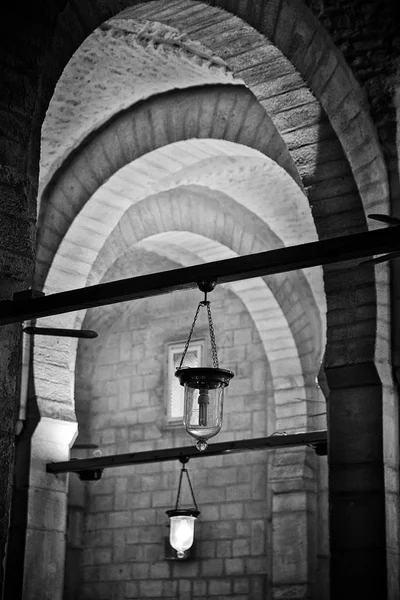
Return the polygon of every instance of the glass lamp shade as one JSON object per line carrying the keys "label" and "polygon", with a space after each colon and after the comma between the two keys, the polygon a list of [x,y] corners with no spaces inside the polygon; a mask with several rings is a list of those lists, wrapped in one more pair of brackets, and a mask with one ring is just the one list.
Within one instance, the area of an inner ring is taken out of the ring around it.
{"label": "glass lamp shade", "polygon": [[187,433],[199,441],[195,444],[199,450],[204,450],[207,446],[207,440],[215,435],[220,431],[222,424],[224,393],[225,387],[229,385],[230,379],[234,376],[233,372],[224,369],[203,367],[197,368],[186,367],[176,370],[175,375],[179,378],[180,384],[184,386],[184,414],[183,421]]}
{"label": "glass lamp shade", "polygon": [[166,512],[170,519],[170,544],[177,552],[179,558],[183,557],[186,550],[187,550],[192,546],[194,538],[194,523],[200,513],[198,510],[188,509],[189,510],[181,509],[166,510]]}

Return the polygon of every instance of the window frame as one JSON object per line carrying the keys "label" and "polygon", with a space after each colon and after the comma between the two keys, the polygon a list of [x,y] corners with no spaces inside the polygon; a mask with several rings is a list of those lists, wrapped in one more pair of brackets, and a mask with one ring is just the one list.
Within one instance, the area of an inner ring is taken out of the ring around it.
{"label": "window frame", "polygon": [[[165,420],[167,428],[175,428],[183,426],[183,405],[182,408],[182,415],[179,417],[172,417],[171,414],[172,403],[171,399],[173,378],[175,377],[174,373],[178,365],[173,363],[173,356],[178,353],[182,356],[186,342],[187,341],[174,341],[166,343],[166,375],[167,373],[165,391]],[[206,342],[206,338],[200,337],[191,340],[188,351],[192,351],[197,348],[199,349],[199,366],[206,364],[206,353],[207,349]]]}

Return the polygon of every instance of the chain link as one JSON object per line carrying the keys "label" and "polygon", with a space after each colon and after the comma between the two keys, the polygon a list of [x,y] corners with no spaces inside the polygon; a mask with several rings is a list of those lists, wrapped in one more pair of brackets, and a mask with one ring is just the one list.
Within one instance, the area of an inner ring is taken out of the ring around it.
{"label": "chain link", "polygon": [[[213,360],[213,364],[214,368],[219,368],[219,364],[213,323],[211,313],[210,302],[206,299],[199,302],[195,315],[183,353],[181,359],[178,369],[181,369],[188,349],[190,344],[191,339],[200,310],[203,305],[207,308],[208,321],[210,334],[211,347]],[[205,298],[207,298],[207,294],[205,294]]]}
{"label": "chain link", "polygon": [[202,301],[200,302],[199,302],[191,328],[187,342],[186,342],[184,350],[181,359],[180,363],[178,368],[181,369],[182,365],[188,349],[194,329],[200,309],[202,305]]}
{"label": "chain link", "polygon": [[211,345],[213,360],[213,364],[214,368],[219,368],[219,364],[216,343],[215,338],[215,334],[212,319],[211,312],[210,303],[208,300],[206,303],[208,316],[210,335]]}

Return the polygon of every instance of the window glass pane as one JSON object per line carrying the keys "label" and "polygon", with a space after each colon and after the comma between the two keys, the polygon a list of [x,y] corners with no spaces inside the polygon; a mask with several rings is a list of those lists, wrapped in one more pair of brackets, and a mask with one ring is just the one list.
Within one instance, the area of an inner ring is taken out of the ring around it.
{"label": "window glass pane", "polygon": [[[182,421],[184,404],[184,388],[180,384],[178,378],[175,377],[175,370],[179,365],[185,345],[170,345],[168,355],[168,411],[168,421]],[[186,354],[183,366],[192,368],[201,366],[202,360],[202,354],[203,342],[198,343],[192,343]]]}

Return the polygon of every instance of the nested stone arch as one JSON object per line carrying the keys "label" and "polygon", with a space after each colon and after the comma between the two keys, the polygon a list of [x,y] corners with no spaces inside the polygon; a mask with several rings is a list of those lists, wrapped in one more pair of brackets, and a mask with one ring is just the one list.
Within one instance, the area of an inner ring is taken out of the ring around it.
{"label": "nested stone arch", "polygon": [[168,145],[179,140],[197,138],[212,138],[223,139],[252,147],[269,157],[285,169],[298,181],[298,174],[288,151],[271,120],[249,89],[242,86],[221,84],[195,87],[183,90],[175,90],[154,96],[119,113],[86,139],[51,181],[43,193],[39,218],[36,282],[36,286],[42,286],[54,255],[71,222],[96,190],[110,177],[125,165],[139,157],[159,147]]}
{"label": "nested stone arch", "polygon": [[[307,200],[302,191],[287,173],[268,157],[249,147],[223,140],[207,139],[194,139],[174,143],[150,152],[121,169],[98,189],[85,205],[69,230],[58,251],[66,270],[69,256],[73,263],[73,271],[81,273],[77,263],[85,256],[95,256],[126,210],[132,205],[150,195],[186,185],[189,192],[199,185],[203,194],[212,199],[223,193],[219,200],[222,206],[229,196],[231,200],[242,205],[258,218],[269,224],[264,233],[272,229],[285,246],[317,239],[315,227]],[[305,270],[320,307],[324,306],[322,271],[318,268]],[[249,253],[250,249],[244,236],[240,253]],[[61,291],[58,287],[52,290],[47,281],[46,286],[47,291]],[[227,211],[230,205],[226,202]]]}
{"label": "nested stone arch", "polygon": [[[251,281],[238,282],[236,286],[255,321],[260,323],[258,329],[266,344],[274,380],[275,397],[280,406],[299,397],[306,398],[310,390],[312,394],[320,357],[315,355],[316,348],[322,349],[319,317],[310,310],[309,286],[301,272],[288,275],[266,278],[272,291],[281,296],[282,307],[275,301],[273,293],[263,294],[261,288],[265,288],[265,284],[256,285]],[[100,281],[117,256],[123,254],[137,242],[165,230],[189,230],[218,241],[235,250],[240,248],[243,232],[249,233],[243,208],[237,207],[236,219],[226,210],[227,202],[211,201],[191,192],[189,201],[187,188],[178,188],[149,198],[131,206],[107,240],[92,267],[94,278],[87,274],[87,281],[94,283]],[[71,379],[65,387],[58,386],[57,395],[63,402],[72,394],[76,345],[72,341],[68,367],[61,367],[62,357],[57,358],[57,349],[50,339],[40,346],[53,356],[61,372],[58,381],[66,383],[66,379]],[[48,395],[49,378],[45,376],[47,365],[36,361],[36,390],[39,397],[44,398]],[[273,234],[263,238],[266,228],[264,223],[260,221],[258,235],[254,234],[254,245],[259,252],[272,244]],[[82,316],[63,315],[61,323],[66,327],[80,324]],[[59,274],[56,267],[57,256],[49,280],[49,286],[54,287]],[[61,317],[44,319],[45,324],[60,322]],[[280,326],[271,334],[268,322]],[[298,356],[298,349],[304,341],[308,346],[301,348],[302,356]],[[280,343],[272,347],[271,340],[278,337]],[[54,347],[53,353],[49,350],[52,343]],[[280,245],[279,240],[275,239],[275,244]],[[281,336],[283,328],[287,332]],[[251,222],[254,229],[254,216]],[[307,415],[306,408],[302,414]]]}
{"label": "nested stone arch", "polygon": [[[247,47],[259,32],[283,54],[293,65],[320,102],[340,140],[353,171],[363,201],[368,209],[387,206],[388,191],[386,170],[376,130],[370,117],[365,95],[345,61],[343,56],[330,37],[302,0],[283,0],[254,3],[250,0],[231,2],[215,0],[202,8],[201,3],[196,1],[197,9],[190,10],[193,0],[183,0],[172,5],[165,0],[152,0],[137,5],[133,3],[118,18],[145,19],[162,22],[183,29],[196,39],[203,39],[208,48],[222,57],[241,78],[240,64],[246,54],[246,49],[241,48],[240,35],[246,36]],[[199,25],[199,19],[207,8],[209,19]],[[244,68],[252,67],[258,64],[251,60]],[[221,34],[221,28],[225,21],[228,25]],[[211,29],[218,25],[218,35]],[[259,49],[259,58],[266,59]],[[262,81],[252,79],[257,86]],[[240,59],[231,62],[230,57]],[[257,46],[262,46],[258,40]],[[237,21],[236,16],[243,22]],[[226,50],[222,51],[226,43]],[[377,199],[378,192],[381,199]]]}
{"label": "nested stone arch", "polygon": [[[232,3],[216,0],[213,4],[234,14],[269,38],[292,62],[321,102],[344,148],[357,183],[364,209],[385,211],[388,206],[388,190],[386,172],[375,130],[365,105],[364,96],[340,53],[308,8],[299,0],[289,2],[282,0],[278,3],[264,2],[255,4],[249,1]],[[136,11],[136,2],[128,1],[103,4],[81,2],[79,8],[74,4],[68,5],[59,18],[55,33],[57,49],[49,48],[51,68],[46,69],[42,90],[50,90],[49,97],[54,87],[53,83],[81,41],[100,24],[126,7],[131,7]],[[193,8],[198,22],[202,9],[210,11],[210,6],[189,1],[181,3],[143,2],[135,15],[174,24],[180,12],[185,24]],[[365,210],[356,203],[343,219],[344,226],[349,233],[356,227],[365,229]],[[378,301],[378,326],[384,328],[384,321],[379,315],[383,316],[387,306],[387,274],[382,266],[382,277],[386,280],[380,285],[381,291]],[[375,333],[370,348],[378,351],[381,361],[387,359],[389,352],[388,344],[383,331],[378,330],[381,344],[375,346]],[[327,207],[321,233],[329,236],[333,221],[330,216],[336,212],[336,202],[331,202],[331,208]],[[371,282],[368,301],[376,304],[376,297],[373,272],[366,274],[366,281]],[[342,352],[342,342],[338,346],[333,336],[330,345],[332,362],[337,352]],[[213,13],[210,21],[222,23],[227,17],[222,11],[221,18]],[[346,339],[357,337],[357,332],[350,325]],[[335,181],[337,190],[334,194],[341,194],[339,182]],[[355,322],[352,314],[348,322]],[[325,191],[329,195],[329,185]],[[335,293],[332,302],[336,302]],[[361,358],[365,361],[365,352]]]}
{"label": "nested stone arch", "polygon": [[[306,326],[301,331],[294,334],[289,325],[287,317],[270,289],[262,278],[254,278],[246,281],[242,281],[222,285],[238,296],[246,308],[259,334],[271,370],[272,394],[269,404],[270,415],[268,420],[271,433],[277,429],[294,429],[308,426],[309,415],[313,412],[318,393],[314,384],[320,356],[315,356],[315,348],[312,343],[313,356],[309,355],[311,350],[303,345],[311,340],[307,338],[307,329],[310,325],[305,318]],[[237,257],[237,253],[218,242],[188,231],[168,231],[145,238],[132,249],[127,248],[116,263],[110,266],[102,281],[126,276],[132,269],[131,265],[135,265],[135,274],[137,267],[137,249],[147,249],[153,257],[153,269],[166,267],[156,267],[161,257],[170,259],[174,268],[220,259]],[[118,305],[106,311],[96,309],[95,316],[85,320],[85,327],[103,328],[109,320],[116,321],[125,310],[124,306]],[[300,314],[299,303],[296,308]],[[218,323],[214,324],[218,332]],[[116,273],[115,264],[119,265]],[[236,386],[232,385],[233,393]],[[221,365],[224,359],[222,355]]]}
{"label": "nested stone arch", "polygon": [[[344,148],[354,172],[363,201],[368,208],[380,206],[375,194],[380,188],[382,208],[386,208],[388,191],[386,172],[376,132],[368,112],[364,95],[341,54],[323,28],[302,0],[254,3],[250,0],[242,2],[227,2],[219,0],[204,4],[194,0],[183,0],[179,2],[153,1],[115,0],[105,4],[97,2],[68,3],[64,11],[60,14],[54,34],[54,43],[58,51],[50,47],[47,60],[53,67],[46,69],[47,65],[44,61],[44,89],[54,88],[54,82],[82,41],[103,22],[112,17],[136,18],[156,20],[175,26],[185,27],[188,32],[201,31],[204,27],[200,17],[206,14],[212,25],[225,22],[234,15],[269,39],[293,64],[322,104]],[[224,39],[218,38],[219,45]],[[369,189],[371,181],[374,185]]]}
{"label": "nested stone arch", "polygon": [[[91,268],[91,272],[87,271],[87,282],[92,284],[102,279],[106,271],[116,258],[126,252],[131,245],[165,231],[191,231],[211,240],[209,246],[216,242],[229,248],[238,255],[255,253],[282,246],[282,241],[267,224],[222,192],[213,191],[211,195],[206,188],[195,186],[180,186],[148,197],[137,203],[127,210],[105,242]],[[293,323],[294,328],[302,329],[305,323],[301,318],[295,327],[297,301],[304,304],[302,311],[315,332],[310,350],[310,365],[304,365],[304,372],[313,371],[312,362],[321,355],[324,344],[323,318],[320,313],[320,306],[313,295],[319,293],[316,288],[311,289],[307,279],[302,272],[294,272],[287,274],[278,274],[264,279],[278,299],[286,314],[294,313],[288,320]]]}
{"label": "nested stone arch", "polygon": [[[334,163],[329,163],[325,178],[333,179],[324,183],[322,172],[308,190],[311,203],[316,205],[315,220],[320,237],[328,237],[377,227],[375,222],[366,222],[365,214],[369,212],[389,212],[389,191],[386,167],[376,130],[371,119],[365,95],[340,52],[324,29],[301,0],[253,3],[249,0],[235,3],[213,0],[212,4],[216,7],[210,23],[200,28],[196,22],[202,12],[190,13],[190,0],[186,0],[170,7],[164,2],[152,2],[128,9],[120,16],[160,20],[176,27],[184,27],[194,39],[201,39],[212,50],[219,53],[227,63],[252,89],[262,104],[270,109],[271,102],[263,103],[262,95],[267,83],[252,74],[249,80],[246,76],[246,70],[257,72],[258,62],[251,59],[246,65],[246,51],[242,49],[235,27],[249,35],[246,23],[270,40],[288,60],[284,68],[291,63],[321,104],[348,160],[356,187],[352,191],[350,181],[345,185],[346,174],[342,166],[336,174]],[[385,366],[390,360],[390,346],[387,341],[385,316],[389,303],[388,289],[389,271],[384,265],[380,270],[380,294],[376,294],[373,272],[365,273],[365,279],[370,281],[367,303],[376,305],[376,312],[369,324],[370,338],[368,354],[378,367],[384,380],[390,387],[391,379]],[[359,347],[359,362],[366,361],[365,342],[356,343],[361,325],[355,322],[360,319],[349,312],[347,336],[335,331],[335,317],[329,329],[329,347],[327,353],[327,363],[334,365],[352,361],[356,353],[352,350],[343,355],[344,345]],[[343,269],[343,286],[339,293],[350,290],[352,278],[345,265]],[[334,215],[338,212],[345,212],[338,232],[335,223]],[[301,86],[298,80],[292,87],[294,94],[290,101],[294,102]],[[220,7],[234,15],[230,20],[217,13]],[[318,134],[311,142],[318,154],[320,142]],[[321,214],[319,208],[320,201],[326,196],[331,203],[325,202]],[[336,278],[329,267],[325,269],[326,277]],[[333,292],[332,307],[335,312],[338,299]],[[290,149],[291,144],[283,131],[282,136]],[[235,21],[236,16],[244,21],[243,27]],[[299,159],[304,160],[304,154],[300,147]],[[214,26],[218,23],[219,34],[215,34]],[[353,306],[354,300],[350,297],[347,304]],[[344,194],[346,209],[342,208]],[[244,59],[244,69],[239,68]],[[294,132],[291,125],[289,136]],[[298,119],[303,117],[300,109]],[[226,51],[221,50],[226,43]]]}
{"label": "nested stone arch", "polygon": [[93,31],[73,55],[58,81],[42,127],[39,187],[39,198],[56,171],[73,151],[77,149],[89,134],[103,125],[116,114],[154,95],[178,89],[209,84],[244,84],[239,78],[235,78],[224,62],[216,57],[204,46],[189,39],[183,40],[182,33],[168,26],[151,22],[114,19]]}

